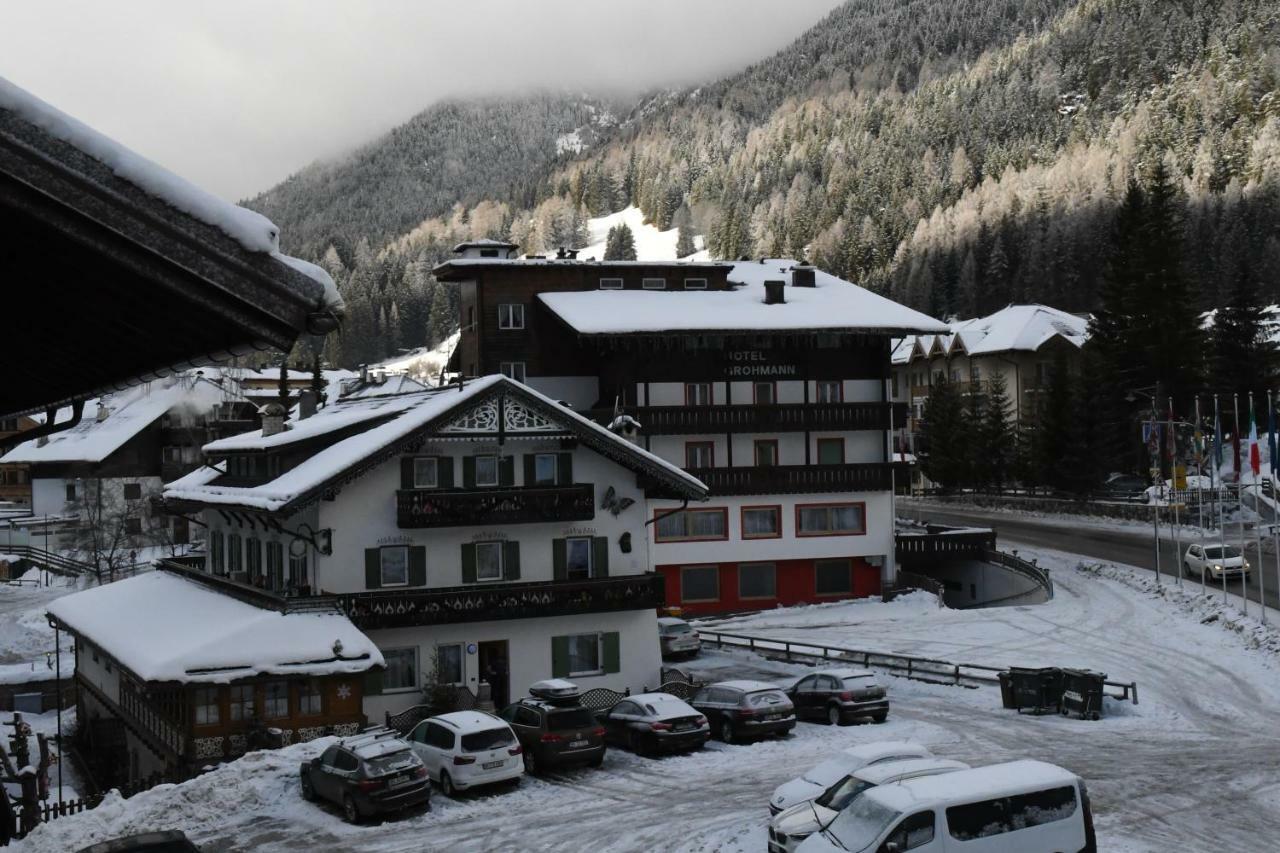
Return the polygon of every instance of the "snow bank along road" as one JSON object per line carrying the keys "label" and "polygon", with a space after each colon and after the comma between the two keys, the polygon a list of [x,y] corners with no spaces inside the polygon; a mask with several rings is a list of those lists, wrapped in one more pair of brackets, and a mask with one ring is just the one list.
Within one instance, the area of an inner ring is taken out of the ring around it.
{"label": "snow bank along road", "polygon": [[[1079,665],[1140,682],[1142,705],[1111,702],[1101,723],[1001,711],[996,688],[972,690],[888,679],[893,704],[889,723],[838,728],[802,723],[788,740],[729,746],[712,742],[701,754],[652,760],[611,749],[604,769],[525,780],[517,791],[452,800],[436,795],[434,811],[366,826],[348,827],[335,812],[302,802],[296,788],[297,763],[319,752],[325,741],[249,756],[181,786],[159,788],[124,802],[113,796],[96,811],[49,823],[15,850],[60,853],[114,834],[164,827],[182,827],[209,851],[598,851],[675,851],[735,853],[764,850],[768,797],[773,788],[840,747],[886,738],[917,739],[941,755],[980,765],[1021,756],[1064,764],[1087,778],[1094,801],[1101,850],[1127,853],[1177,851],[1260,851],[1276,849],[1275,830],[1280,824],[1280,685],[1274,653],[1250,648],[1250,638],[1223,627],[1230,613],[1201,625],[1202,611],[1190,602],[1155,596],[1141,586],[1151,580],[1126,570],[1077,571],[1078,558],[1042,551],[1033,554],[1054,570],[1058,597],[1047,605],[976,611],[945,611],[918,596],[888,605],[861,602],[788,609],[719,621],[728,630],[995,663]],[[706,677],[753,676],[784,680],[806,668],[710,650],[693,667]]]}

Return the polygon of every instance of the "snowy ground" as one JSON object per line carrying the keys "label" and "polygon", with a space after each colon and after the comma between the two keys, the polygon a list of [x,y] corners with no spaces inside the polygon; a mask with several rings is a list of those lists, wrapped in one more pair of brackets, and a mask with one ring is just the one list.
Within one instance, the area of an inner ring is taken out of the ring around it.
{"label": "snowy ground", "polygon": [[[45,616],[45,608],[50,601],[77,590],[75,580],[33,569],[22,577],[24,581],[33,580],[34,584],[0,583],[0,680],[11,682],[52,676],[50,657],[54,647],[53,629],[49,625]],[[63,635],[64,665],[69,663],[70,641]]]}
{"label": "snowy ground", "polygon": [[[620,224],[626,224],[633,232],[638,261],[676,260],[677,227],[662,232],[655,226],[645,223],[643,214],[638,207],[630,206],[618,212],[588,220],[589,244],[578,251],[578,258],[603,259],[609,229]],[[707,260],[706,252],[700,251],[683,260]],[[695,245],[701,249],[704,239],[700,236],[694,236]]]}
{"label": "snowy ground", "polygon": [[[732,853],[763,850],[767,799],[773,788],[842,746],[888,738],[918,739],[939,754],[979,765],[1022,756],[1052,760],[1084,775],[1093,795],[1101,850],[1140,853],[1174,850],[1256,851],[1274,848],[1275,827],[1280,826],[1280,766],[1273,760],[1280,743],[1280,682],[1272,633],[1245,625],[1220,604],[1151,589],[1149,580],[1121,567],[1077,568],[1078,558],[1046,551],[1032,554],[1054,569],[1058,597],[1047,605],[988,610],[946,611],[917,596],[889,605],[865,602],[787,609],[719,622],[726,629],[995,664],[1053,664],[1094,668],[1140,685],[1142,705],[1110,704],[1103,722],[1019,715],[1001,710],[996,688],[962,689],[889,678],[893,706],[889,723],[836,728],[802,723],[789,739],[735,747],[712,742],[702,754],[649,761],[612,749],[603,769],[526,780],[517,791],[451,801],[437,795],[434,811],[372,826],[349,827],[333,812],[300,801],[296,784],[297,764],[322,749],[324,741],[249,756],[181,786],[158,788],[125,802],[113,797],[92,813],[54,821],[14,850],[61,852],[115,834],[170,827],[183,828],[208,851],[505,851],[509,850],[674,851]],[[806,669],[745,654],[710,650],[692,668],[710,677],[755,676],[785,681]]]}

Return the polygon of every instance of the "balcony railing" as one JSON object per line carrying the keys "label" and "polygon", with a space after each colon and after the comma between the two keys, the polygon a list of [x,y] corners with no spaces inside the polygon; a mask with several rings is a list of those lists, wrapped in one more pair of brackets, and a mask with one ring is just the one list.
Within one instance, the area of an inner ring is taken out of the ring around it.
{"label": "balcony railing", "polygon": [[[875,491],[886,491],[892,488],[891,472],[893,467],[891,463],[865,463],[861,464],[701,468],[686,470],[708,486],[713,496],[734,495]],[[899,479],[905,480],[908,475],[908,467],[898,464]]]}
{"label": "balcony railing", "polygon": [[[705,434],[737,432],[767,432],[817,430],[888,430],[890,406],[894,406],[894,424],[901,425],[907,414],[906,405],[874,402],[758,405],[687,406],[654,406],[628,409],[628,413],[641,423],[641,432],[648,435]],[[598,420],[612,418],[612,410],[590,413]]]}
{"label": "balcony railing", "polygon": [[397,523],[400,528],[450,527],[535,522],[587,521],[593,519],[595,511],[594,487],[591,483],[570,486],[503,488],[464,490],[401,490],[397,492]]}
{"label": "balcony railing", "polygon": [[588,580],[482,585],[422,590],[390,591],[386,590],[331,596],[341,610],[362,630],[409,627],[465,622],[560,616],[658,608],[664,604],[663,576],[659,574],[641,574]]}

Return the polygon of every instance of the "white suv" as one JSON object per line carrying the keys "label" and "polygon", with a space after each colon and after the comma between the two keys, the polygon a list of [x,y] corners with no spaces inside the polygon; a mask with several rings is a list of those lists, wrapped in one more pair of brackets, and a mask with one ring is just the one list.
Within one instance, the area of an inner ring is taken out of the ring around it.
{"label": "white suv", "polygon": [[477,711],[459,711],[430,718],[418,724],[408,737],[411,747],[426,767],[429,778],[438,785],[442,793],[451,797],[457,792],[485,785],[507,782],[518,782],[524,771],[521,746],[507,723],[494,715]]}

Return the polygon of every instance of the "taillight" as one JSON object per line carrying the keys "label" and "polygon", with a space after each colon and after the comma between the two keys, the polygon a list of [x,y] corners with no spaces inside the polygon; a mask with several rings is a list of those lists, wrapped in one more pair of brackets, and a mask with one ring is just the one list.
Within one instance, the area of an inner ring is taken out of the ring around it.
{"label": "taillight", "polygon": [[386,783],[384,779],[367,779],[357,781],[357,787],[363,791],[372,791],[380,789],[384,787]]}
{"label": "taillight", "polygon": [[457,766],[474,764],[476,760],[474,756],[468,756],[454,755],[452,763]]}
{"label": "taillight", "polygon": [[417,778],[426,778],[428,774],[427,770],[424,766],[416,769],[413,775]]}
{"label": "taillight", "polygon": [[672,728],[671,724],[663,722],[654,722],[649,724],[652,731],[664,731],[669,730]]}
{"label": "taillight", "polygon": [[851,701],[853,697],[851,691],[844,691],[839,694],[839,698],[844,701]]}
{"label": "taillight", "polygon": [[602,727],[598,727],[593,729],[591,733],[594,736],[599,737],[603,737],[607,731]]}
{"label": "taillight", "polygon": [[704,716],[699,716],[694,723],[698,726],[702,726],[707,724],[707,718]]}
{"label": "taillight", "polygon": [[520,745],[516,745],[508,749],[509,754],[513,756],[522,754],[522,748]]}
{"label": "taillight", "polygon": [[544,743],[555,743],[563,741],[564,739],[561,735],[553,733],[545,733],[540,736],[540,741]]}
{"label": "taillight", "polygon": [[741,717],[752,717],[757,713],[755,709],[749,708],[740,708],[737,713]]}

